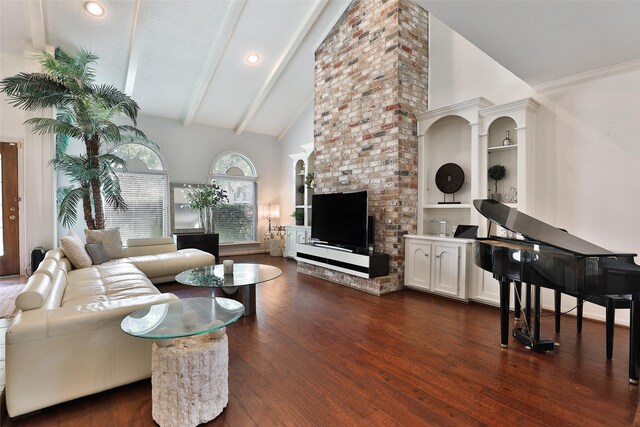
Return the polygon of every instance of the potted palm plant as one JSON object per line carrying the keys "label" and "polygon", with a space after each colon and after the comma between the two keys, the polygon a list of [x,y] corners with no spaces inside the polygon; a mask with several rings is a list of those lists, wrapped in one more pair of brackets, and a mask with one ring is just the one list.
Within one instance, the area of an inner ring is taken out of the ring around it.
{"label": "potted palm plant", "polygon": [[[0,91],[6,94],[10,103],[19,109],[31,111],[46,108],[55,108],[55,118],[47,117],[31,118],[25,122],[36,134],[54,134],[56,139],[56,158],[52,160],[54,167],[62,172],[69,178],[71,185],[58,189],[58,219],[64,227],[72,227],[77,222],[77,206],[81,201],[85,221],[88,229],[104,229],[104,201],[118,211],[125,211],[128,207],[121,194],[119,182],[114,167],[125,167],[125,161],[111,151],[120,143],[131,142],[154,145],[135,125],[139,107],[135,101],[111,85],[99,85],[95,83],[95,71],[90,67],[99,57],[87,50],[80,50],[73,58],[57,47],[53,55],[45,51],[36,55],[43,71],[36,73],[20,73],[0,81]],[[85,152],[79,155],[71,155],[66,153],[70,138],[84,142]],[[124,115],[134,124],[117,124],[113,122]]]}

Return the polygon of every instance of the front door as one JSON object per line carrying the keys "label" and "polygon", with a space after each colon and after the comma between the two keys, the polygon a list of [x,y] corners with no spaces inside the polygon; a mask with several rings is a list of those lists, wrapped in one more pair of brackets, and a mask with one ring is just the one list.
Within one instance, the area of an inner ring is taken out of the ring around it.
{"label": "front door", "polygon": [[0,275],[14,275],[19,274],[20,267],[19,252],[19,236],[18,185],[18,165],[17,144],[11,143],[0,143],[0,190],[1,194],[0,201]]}

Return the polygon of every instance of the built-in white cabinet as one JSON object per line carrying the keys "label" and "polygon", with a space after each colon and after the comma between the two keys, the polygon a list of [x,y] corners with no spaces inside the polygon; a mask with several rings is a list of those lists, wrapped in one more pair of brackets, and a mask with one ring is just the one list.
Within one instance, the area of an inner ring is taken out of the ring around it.
{"label": "built-in white cabinet", "polygon": [[406,235],[405,240],[405,286],[461,300],[467,301],[468,295],[470,272],[470,261],[472,240],[468,239],[445,238],[417,235]]}
{"label": "built-in white cabinet", "polygon": [[[487,236],[487,220],[473,206],[473,200],[489,198],[492,193],[500,193],[500,201],[531,215],[535,214],[532,204],[534,188],[535,113],[539,104],[531,98],[495,105],[483,97],[417,114],[418,144],[418,212],[417,236],[406,238],[405,285],[414,288],[495,305],[499,303],[499,287],[492,275],[476,267],[468,251],[462,250],[459,240],[451,237],[459,224],[478,225],[478,236]],[[449,162],[457,165],[464,171],[464,184],[454,195],[444,195],[436,184],[436,174],[441,167]],[[496,164],[506,168],[506,176],[497,182],[488,178],[488,169]],[[493,228],[490,234],[507,236],[506,230]],[[447,244],[460,248],[458,263],[454,263],[455,249]],[[462,291],[459,283],[465,283],[464,298],[460,297]],[[431,260],[426,264],[417,261],[424,258]],[[467,265],[454,270],[453,265],[460,267],[460,261]],[[464,278],[456,274],[465,272]]]}
{"label": "built-in white cabinet", "polygon": [[293,180],[294,186],[293,190],[294,198],[293,204],[295,213],[303,216],[302,221],[296,221],[297,225],[311,226],[311,212],[314,187],[312,182],[313,178],[314,157],[313,148],[313,144],[306,144],[302,146],[303,151],[289,156],[292,160],[293,164]]}
{"label": "built-in white cabinet", "polygon": [[298,244],[308,243],[311,236],[311,228],[307,226],[285,225],[285,242],[284,257],[295,258],[297,253]]}

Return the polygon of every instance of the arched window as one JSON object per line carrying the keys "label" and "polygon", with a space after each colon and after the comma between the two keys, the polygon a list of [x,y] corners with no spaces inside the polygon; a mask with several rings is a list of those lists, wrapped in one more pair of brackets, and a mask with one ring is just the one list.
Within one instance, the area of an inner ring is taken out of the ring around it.
{"label": "arched window", "polygon": [[216,218],[216,231],[219,235],[220,243],[243,242],[255,242],[257,234],[257,175],[253,163],[244,155],[238,152],[225,152],[218,156],[212,163],[210,171],[211,179],[227,191],[229,198],[229,203],[218,207]]}
{"label": "arched window", "polygon": [[122,195],[128,206],[127,212],[117,212],[109,207],[105,207],[105,220],[107,228],[119,228],[123,241],[132,238],[160,237],[167,234],[167,210],[168,178],[164,162],[159,153],[151,147],[135,143],[128,143],[117,146],[113,151],[114,154],[126,161],[126,169],[121,169],[116,172],[119,179]]}

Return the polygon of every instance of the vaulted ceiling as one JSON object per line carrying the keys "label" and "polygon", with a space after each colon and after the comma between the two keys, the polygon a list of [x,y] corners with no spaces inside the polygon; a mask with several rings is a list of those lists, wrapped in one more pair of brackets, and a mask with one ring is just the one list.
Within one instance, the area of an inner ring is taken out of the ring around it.
{"label": "vaulted ceiling", "polygon": [[[69,52],[86,47],[101,56],[97,68],[98,80],[116,85],[137,100],[144,114],[177,120],[187,126],[194,123],[281,137],[313,98],[314,52],[326,34],[349,4],[347,0],[99,0],[105,7],[105,14],[98,18],[90,16],[83,9],[84,0],[0,0],[0,51],[22,55],[27,42],[40,49],[47,45],[58,46]],[[416,0],[421,5],[522,79],[532,85],[640,58],[640,1],[448,1]],[[261,58],[256,65],[248,64],[245,57],[254,52]]]}

